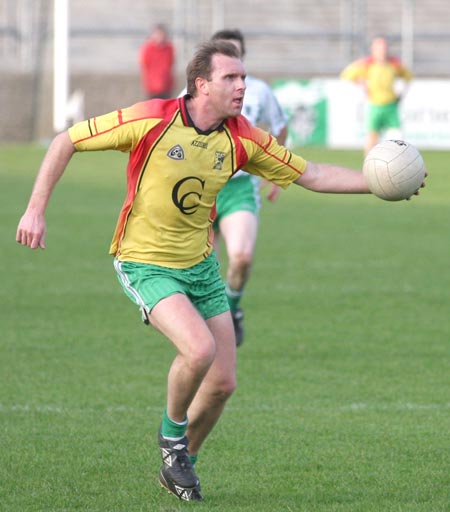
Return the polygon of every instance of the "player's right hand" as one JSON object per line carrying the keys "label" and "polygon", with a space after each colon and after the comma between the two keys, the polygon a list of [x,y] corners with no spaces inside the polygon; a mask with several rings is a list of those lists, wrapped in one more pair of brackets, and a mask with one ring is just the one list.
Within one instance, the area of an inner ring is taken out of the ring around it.
{"label": "player's right hand", "polygon": [[30,247],[32,249],[40,248],[45,250],[46,225],[44,216],[41,214],[33,214],[26,212],[20,220],[16,234],[16,241],[22,245]]}

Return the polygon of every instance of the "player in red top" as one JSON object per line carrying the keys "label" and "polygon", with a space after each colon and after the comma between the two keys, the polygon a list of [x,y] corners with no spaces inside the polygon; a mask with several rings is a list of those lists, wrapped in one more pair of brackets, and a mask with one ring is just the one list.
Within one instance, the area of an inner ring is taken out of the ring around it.
{"label": "player in red top", "polygon": [[[233,173],[240,169],[263,177],[285,187],[294,183],[312,191],[334,193],[370,193],[361,172],[334,165],[308,162],[278,144],[270,134],[251,125],[241,114],[245,89],[245,70],[236,47],[229,42],[215,41],[201,45],[187,67],[187,95],[182,99],[153,100],[81,123],[55,137],[44,158],[26,210],[20,221],[16,236],[18,242],[33,249],[45,247],[46,226],[45,213],[52,191],[76,151],[114,149],[130,153],[127,171],[127,196],[119,219],[112,246],[117,274],[126,294],[139,306],[144,320],[165,335],[177,351],[167,378],[167,400],[158,439],[163,461],[159,476],[161,484],[179,498],[188,501],[201,501],[200,485],[193,463],[200,448],[219,418],[236,385],[236,346],[233,324],[225,291],[209,236],[214,216],[215,197]],[[307,219],[288,218],[287,222],[290,230]]]}
{"label": "player in red top", "polygon": [[168,36],[167,30],[163,25],[159,24],[155,28],[149,39],[142,46],[140,52],[139,60],[141,71],[142,85],[146,95],[147,99],[158,98],[166,99],[172,97],[174,82],[173,68],[174,62],[174,48]]}

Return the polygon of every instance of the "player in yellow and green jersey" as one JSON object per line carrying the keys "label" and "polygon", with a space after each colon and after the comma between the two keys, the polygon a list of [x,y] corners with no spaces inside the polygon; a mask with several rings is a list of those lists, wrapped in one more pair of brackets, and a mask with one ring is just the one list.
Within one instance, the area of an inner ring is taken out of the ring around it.
{"label": "player in yellow and green jersey", "polygon": [[[363,84],[368,100],[366,127],[368,132],[365,149],[366,154],[378,142],[381,132],[389,129],[392,137],[401,138],[400,130],[399,103],[401,96],[395,89],[395,83],[398,78],[404,80],[404,85],[410,81],[412,77],[410,70],[397,58],[388,55],[388,44],[385,38],[377,37],[371,42],[371,55],[351,63],[341,72],[341,78]],[[404,86],[403,95],[407,91]]]}
{"label": "player in yellow and green jersey", "polygon": [[[160,484],[179,498],[188,501],[202,501],[200,485],[193,463],[201,446],[218,420],[236,385],[236,343],[230,310],[212,244],[212,229],[217,194],[239,168],[285,187],[293,183],[317,192],[340,193],[370,193],[361,172],[333,165],[308,162],[278,144],[270,134],[253,126],[241,114],[245,89],[245,70],[236,47],[229,42],[215,41],[201,45],[187,67],[187,95],[178,99],[155,99],[84,121],[57,135],[53,140],[43,160],[26,210],[19,223],[16,236],[18,242],[33,249],[45,247],[46,228],[45,213],[52,192],[75,152],[101,150],[117,150],[129,153],[126,198],[119,216],[111,247],[116,272],[126,294],[140,309],[144,321],[160,331],[174,346],[176,354],[168,373],[166,401],[158,434],[158,442],[162,459],[159,476]],[[297,224],[308,219],[286,219],[290,231]]]}

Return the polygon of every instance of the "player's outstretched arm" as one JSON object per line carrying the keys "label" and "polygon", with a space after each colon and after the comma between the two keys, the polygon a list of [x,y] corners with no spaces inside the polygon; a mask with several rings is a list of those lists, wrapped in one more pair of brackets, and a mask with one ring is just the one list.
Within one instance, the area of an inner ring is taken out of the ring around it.
{"label": "player's outstretched arm", "polygon": [[360,193],[358,194],[371,193],[361,171],[354,170],[347,168],[338,166],[331,164],[327,164],[308,162],[306,169],[302,175],[294,182],[309,190],[317,192],[328,193]]}
{"label": "player's outstretched arm", "polygon": [[21,244],[29,247],[33,249],[39,248],[44,249],[46,232],[45,211],[52,192],[56,184],[64,172],[75,150],[67,131],[57,135],[52,142],[43,160],[26,210],[19,223],[16,235],[16,241]]}

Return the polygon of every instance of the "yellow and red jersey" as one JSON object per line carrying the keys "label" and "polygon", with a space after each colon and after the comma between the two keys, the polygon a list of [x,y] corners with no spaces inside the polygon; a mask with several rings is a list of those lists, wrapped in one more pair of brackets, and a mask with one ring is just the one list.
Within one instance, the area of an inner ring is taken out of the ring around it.
{"label": "yellow and red jersey", "polygon": [[150,263],[173,268],[185,268],[195,265],[211,253],[213,232],[211,228],[215,213],[216,195],[237,170],[242,169],[270,180],[284,188],[300,176],[306,167],[306,161],[279,145],[271,135],[251,125],[243,116],[227,119],[215,130],[203,133],[193,125],[186,108],[187,97],[169,100],[151,100],[76,124],[68,132],[77,151],[116,149],[130,153],[127,171],[127,195],[119,217],[110,250],[119,260]]}
{"label": "yellow and red jersey", "polygon": [[408,68],[405,67],[398,58],[390,57],[384,62],[375,61],[371,56],[358,60],[348,65],[341,73],[341,78],[357,82],[364,82],[369,102],[375,105],[386,105],[396,101],[397,95],[394,88],[395,80],[401,78],[407,81],[411,80],[412,75]]}

